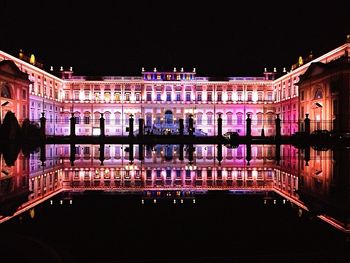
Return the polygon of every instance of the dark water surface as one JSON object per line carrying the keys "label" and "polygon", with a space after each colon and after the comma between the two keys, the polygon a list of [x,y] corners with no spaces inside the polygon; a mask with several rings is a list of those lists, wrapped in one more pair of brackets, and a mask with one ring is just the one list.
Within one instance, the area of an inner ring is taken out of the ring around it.
{"label": "dark water surface", "polygon": [[154,149],[151,158],[129,160],[131,155],[118,157],[119,150],[110,151],[101,166],[101,158],[89,149],[76,153],[73,162],[64,146],[46,146],[44,159],[40,152],[31,155],[29,159],[20,155],[12,167],[2,160],[2,169],[0,205],[3,222],[0,226],[0,262],[307,262],[350,262],[349,230],[349,175],[345,161],[349,155],[348,150],[334,151],[299,150],[289,146],[282,146],[282,150],[274,146],[253,146],[250,150],[246,148],[229,151],[224,147],[221,158],[219,149],[215,146],[211,157],[207,146],[195,146],[195,153],[184,152],[183,161],[179,155],[179,148],[172,149],[174,155],[170,159],[162,154],[171,152],[166,148]]}

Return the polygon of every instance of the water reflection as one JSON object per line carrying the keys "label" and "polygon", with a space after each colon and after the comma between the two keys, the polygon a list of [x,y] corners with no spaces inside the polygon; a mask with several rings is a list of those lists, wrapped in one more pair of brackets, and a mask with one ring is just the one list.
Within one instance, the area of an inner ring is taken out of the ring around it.
{"label": "water reflection", "polygon": [[13,149],[1,155],[0,206],[0,222],[6,221],[11,217],[29,209],[61,192],[108,191],[108,192],[131,191],[143,193],[144,197],[156,198],[193,197],[197,191],[221,190],[263,192],[274,192],[295,204],[309,214],[320,218],[345,232],[350,232],[349,217],[349,170],[348,163],[350,151],[345,149],[320,151],[310,148],[298,149],[290,145],[239,145],[233,148],[219,145],[107,145],[74,144],[70,145],[45,145],[27,158],[18,150]]}

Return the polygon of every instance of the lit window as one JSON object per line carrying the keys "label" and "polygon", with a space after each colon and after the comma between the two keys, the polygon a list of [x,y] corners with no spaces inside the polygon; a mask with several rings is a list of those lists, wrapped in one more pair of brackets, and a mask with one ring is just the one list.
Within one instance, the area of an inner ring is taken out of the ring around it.
{"label": "lit window", "polygon": [[273,98],[272,93],[273,92],[268,92],[267,96],[267,100],[270,101],[271,101],[273,100],[272,96]]}
{"label": "lit window", "polygon": [[136,101],[140,101],[141,99],[141,94],[140,93],[136,93]]}
{"label": "lit window", "polygon": [[149,92],[148,91],[146,98],[147,101],[151,101],[152,99],[152,94]]}
{"label": "lit window", "polygon": [[110,101],[110,96],[111,98],[110,92],[105,92],[104,94],[104,98],[107,102]]}
{"label": "lit window", "polygon": [[222,94],[223,93],[219,92],[217,94],[217,101],[222,101]]}
{"label": "lit window", "polygon": [[130,101],[130,93],[125,93],[125,101]]}
{"label": "lit window", "polygon": [[212,94],[213,93],[209,92],[207,94],[207,101],[212,101]]}
{"label": "lit window", "polygon": [[252,101],[252,92],[248,92],[247,97],[247,101]]}
{"label": "lit window", "polygon": [[242,119],[242,114],[237,114],[237,123],[238,125],[242,125],[243,117]]}
{"label": "lit window", "polygon": [[322,89],[321,88],[317,89],[317,91],[315,93],[314,99],[319,99],[323,98],[323,96]]}
{"label": "lit window", "polygon": [[196,122],[197,120],[197,125],[202,125],[202,114],[197,114],[197,119]]}
{"label": "lit window", "polygon": [[85,99],[85,100],[89,100],[90,98],[90,92],[89,91],[85,91],[84,95]]}
{"label": "lit window", "polygon": [[79,100],[79,91],[74,91],[74,100]]}

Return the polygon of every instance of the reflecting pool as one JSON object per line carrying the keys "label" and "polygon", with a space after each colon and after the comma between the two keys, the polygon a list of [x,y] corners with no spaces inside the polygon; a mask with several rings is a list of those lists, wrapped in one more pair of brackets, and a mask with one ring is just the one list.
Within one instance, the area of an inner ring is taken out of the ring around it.
{"label": "reflecting pool", "polygon": [[[2,236],[0,250],[4,258],[9,257],[12,261],[38,259],[61,262],[73,261],[172,262],[283,261],[291,262],[309,260],[324,262],[349,259],[350,211],[349,163],[350,149],[316,149],[308,147],[299,149],[291,145],[239,145],[235,147],[220,145],[78,145],[45,145],[31,153],[17,148],[8,147],[1,156],[0,199],[0,232]],[[28,259],[27,254],[35,255]]]}

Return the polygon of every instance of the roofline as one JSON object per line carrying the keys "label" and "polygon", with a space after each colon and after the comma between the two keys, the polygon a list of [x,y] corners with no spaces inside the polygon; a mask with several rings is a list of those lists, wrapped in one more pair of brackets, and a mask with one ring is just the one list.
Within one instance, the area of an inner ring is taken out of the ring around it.
{"label": "roofline", "polygon": [[278,78],[273,81],[274,84],[280,81],[284,78],[287,78],[292,76],[299,72],[307,69],[311,64],[311,63],[320,62],[330,56],[334,54],[343,50],[350,49],[350,43],[345,43],[339,47],[332,50],[314,59],[290,72]]}
{"label": "roofline", "polygon": [[[2,55],[9,58],[15,62],[16,63],[22,64],[31,69],[40,72],[41,74],[45,74],[47,75],[51,78],[53,78],[58,81],[63,82],[63,80],[52,74],[35,66],[34,66],[27,62],[20,59],[5,52],[0,50],[0,56]],[[22,71],[22,68],[19,69]]]}

